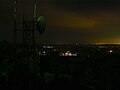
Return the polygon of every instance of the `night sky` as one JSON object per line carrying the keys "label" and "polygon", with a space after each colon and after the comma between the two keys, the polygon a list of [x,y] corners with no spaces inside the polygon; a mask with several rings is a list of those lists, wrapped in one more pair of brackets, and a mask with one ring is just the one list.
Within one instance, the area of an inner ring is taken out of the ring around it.
{"label": "night sky", "polygon": [[[36,42],[39,43],[120,43],[120,0],[38,0],[37,3],[37,16],[41,16],[42,15],[46,17],[47,26],[46,29],[45,33],[43,35],[39,35],[37,31],[35,34]],[[13,9],[14,3],[13,5],[13,0],[0,0],[0,12],[1,10],[0,17],[0,41],[5,40],[12,42],[13,38]],[[22,18],[23,12],[27,20],[32,20],[33,14],[33,1],[35,0],[18,0],[18,7],[17,16],[18,28],[22,28],[20,27],[20,23],[22,23]],[[21,37],[20,33],[19,36],[17,37]]]}

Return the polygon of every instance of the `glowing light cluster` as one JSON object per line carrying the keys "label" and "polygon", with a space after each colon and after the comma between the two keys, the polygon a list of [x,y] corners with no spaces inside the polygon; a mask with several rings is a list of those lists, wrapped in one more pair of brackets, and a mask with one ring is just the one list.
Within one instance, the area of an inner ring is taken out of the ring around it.
{"label": "glowing light cluster", "polygon": [[69,51],[64,52],[66,53],[61,53],[60,56],[77,56],[77,53],[72,53]]}

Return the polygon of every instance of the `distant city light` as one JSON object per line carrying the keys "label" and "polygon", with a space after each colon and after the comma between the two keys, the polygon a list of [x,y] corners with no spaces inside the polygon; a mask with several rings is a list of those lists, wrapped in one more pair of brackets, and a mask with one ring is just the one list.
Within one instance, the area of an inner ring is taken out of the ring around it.
{"label": "distant city light", "polygon": [[70,51],[66,51],[65,56],[71,56],[71,52]]}
{"label": "distant city light", "polygon": [[90,53],[100,55],[106,55],[106,53],[107,53],[111,55],[114,51],[114,53],[118,53],[120,52],[116,52],[116,47],[119,51],[120,49],[120,45],[111,45],[107,44],[103,45],[99,44],[101,45],[94,45],[96,44],[90,45],[89,44],[84,46],[83,45],[79,46],[76,46],[76,43],[74,46],[68,45],[68,47],[65,46],[67,45],[61,45],[61,48],[60,45],[55,45],[57,46],[51,45],[44,45],[40,48],[39,55],[42,56],[60,56],[64,57],[66,56],[71,57],[69,56],[73,57],[71,56],[76,56],[80,57],[79,56],[81,57],[81,55],[85,54],[84,56],[88,58],[92,57]]}
{"label": "distant city light", "polygon": [[60,56],[77,56],[77,53],[72,53],[69,51],[64,52],[66,53],[61,53]]}
{"label": "distant city light", "polygon": [[43,46],[43,48],[53,48],[53,46]]}
{"label": "distant city light", "polygon": [[54,52],[58,50],[54,49]]}
{"label": "distant city light", "polygon": [[114,50],[109,50],[109,53],[112,53],[113,51]]}

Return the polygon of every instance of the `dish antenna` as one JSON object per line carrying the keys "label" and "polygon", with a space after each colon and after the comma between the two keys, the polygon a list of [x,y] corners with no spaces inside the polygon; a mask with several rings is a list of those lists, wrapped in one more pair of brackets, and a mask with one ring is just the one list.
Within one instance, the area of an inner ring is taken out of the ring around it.
{"label": "dish antenna", "polygon": [[40,34],[43,34],[45,30],[46,25],[46,21],[44,16],[39,16],[37,20],[36,18],[36,14],[37,8],[37,0],[35,0],[34,9],[34,14],[33,18],[34,24],[36,30],[39,31]]}
{"label": "dish antenna", "polygon": [[46,25],[46,21],[44,16],[40,16],[37,21],[36,30],[39,31],[40,34],[43,34],[45,30]]}

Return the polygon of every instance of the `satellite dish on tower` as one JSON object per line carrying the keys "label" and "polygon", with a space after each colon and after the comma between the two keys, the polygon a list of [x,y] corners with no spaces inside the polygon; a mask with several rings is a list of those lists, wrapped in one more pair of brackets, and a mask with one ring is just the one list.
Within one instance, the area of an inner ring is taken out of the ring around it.
{"label": "satellite dish on tower", "polygon": [[46,25],[46,21],[44,16],[40,16],[37,21],[36,30],[39,31],[40,34],[43,34],[45,30]]}

